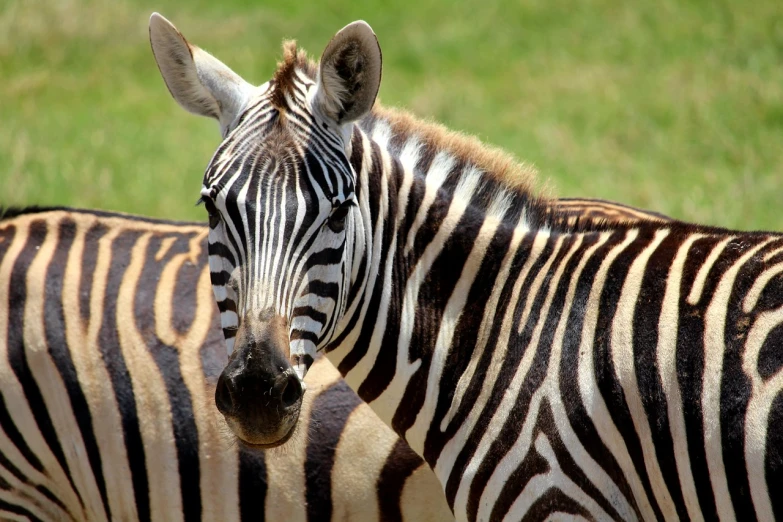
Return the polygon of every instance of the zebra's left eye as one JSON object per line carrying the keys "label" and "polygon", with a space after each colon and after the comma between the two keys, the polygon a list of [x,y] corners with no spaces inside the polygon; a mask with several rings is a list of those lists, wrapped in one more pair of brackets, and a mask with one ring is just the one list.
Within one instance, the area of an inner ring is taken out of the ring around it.
{"label": "zebra's left eye", "polygon": [[327,221],[329,227],[333,232],[338,233],[344,229],[345,224],[345,220],[351,207],[354,204],[353,201],[346,201],[333,209]]}
{"label": "zebra's left eye", "polygon": [[210,198],[204,197],[203,201],[208,214],[210,228],[215,228],[219,224],[220,218],[220,214],[213,202]]}

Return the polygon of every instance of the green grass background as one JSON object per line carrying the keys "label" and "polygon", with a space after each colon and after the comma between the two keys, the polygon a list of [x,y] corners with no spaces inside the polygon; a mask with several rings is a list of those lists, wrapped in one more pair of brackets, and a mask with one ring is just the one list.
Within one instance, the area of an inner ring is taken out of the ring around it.
{"label": "green grass background", "polygon": [[212,52],[254,84],[268,80],[280,55],[280,40],[293,37],[316,57],[336,29],[357,18],[368,20],[378,35],[384,53],[383,103],[405,107],[505,148],[536,167],[555,195],[602,197],[657,210],[679,218],[746,229],[783,229],[783,3],[779,0],[729,1],[671,0],[624,2],[617,0],[530,0],[521,2],[339,1],[160,0],[156,2],[112,0],[0,0],[0,204],[55,204],[102,208],[179,219],[203,219],[203,210],[194,208],[203,171],[219,140],[217,123],[184,113],[169,96],[153,61],[147,38],[147,19],[154,9],[165,15],[194,43]]}

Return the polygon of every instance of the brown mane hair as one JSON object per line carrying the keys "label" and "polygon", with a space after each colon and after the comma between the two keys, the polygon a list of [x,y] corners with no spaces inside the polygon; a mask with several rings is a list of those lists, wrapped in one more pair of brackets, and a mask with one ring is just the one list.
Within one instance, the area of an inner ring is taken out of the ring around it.
{"label": "brown mane hair", "polygon": [[316,81],[318,67],[316,63],[308,58],[306,52],[297,48],[297,44],[295,40],[287,40],[283,42],[283,60],[277,63],[277,68],[272,80],[273,86],[271,101],[278,109],[288,109],[288,104],[286,98],[286,94],[290,94],[294,89],[295,71],[298,69],[302,71],[309,77]]}

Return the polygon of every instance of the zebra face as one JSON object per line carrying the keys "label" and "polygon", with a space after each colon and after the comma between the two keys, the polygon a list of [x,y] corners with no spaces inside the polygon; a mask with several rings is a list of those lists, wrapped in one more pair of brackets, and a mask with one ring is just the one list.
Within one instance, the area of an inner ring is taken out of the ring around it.
{"label": "zebra face", "polygon": [[302,379],[318,351],[334,339],[347,305],[357,237],[363,237],[364,226],[356,195],[357,174],[349,161],[354,122],[371,110],[380,84],[381,54],[375,35],[365,22],[354,22],[337,33],[327,46],[317,67],[291,44],[286,44],[284,60],[270,82],[254,88],[216,59],[188,43],[172,25],[156,14],[149,23],[153,50],[164,80],[177,101],[190,111],[218,119],[224,139],[204,174],[201,197],[209,216],[209,265],[230,359],[217,384],[216,403],[236,435],[245,442],[262,446],[281,444],[291,435],[297,419],[304,391]]}

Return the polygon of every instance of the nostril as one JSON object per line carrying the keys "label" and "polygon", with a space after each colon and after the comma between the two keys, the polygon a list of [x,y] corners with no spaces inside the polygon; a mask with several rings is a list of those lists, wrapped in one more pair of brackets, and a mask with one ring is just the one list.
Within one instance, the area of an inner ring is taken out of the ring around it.
{"label": "nostril", "polygon": [[297,375],[292,371],[283,382],[283,387],[281,397],[281,402],[285,408],[291,407],[301,399],[303,390],[302,389],[301,383]]}
{"label": "nostril", "polygon": [[221,413],[225,415],[229,415],[234,413],[233,386],[233,381],[222,374],[221,375],[218,380],[215,393],[216,406]]}

